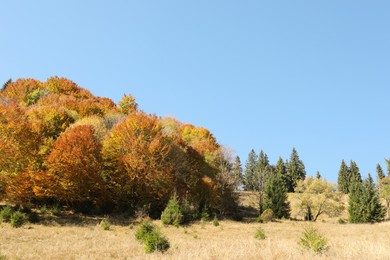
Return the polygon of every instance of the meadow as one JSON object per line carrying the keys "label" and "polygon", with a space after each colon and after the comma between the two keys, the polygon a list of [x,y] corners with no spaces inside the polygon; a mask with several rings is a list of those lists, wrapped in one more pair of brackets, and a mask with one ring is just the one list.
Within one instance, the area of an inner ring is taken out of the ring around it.
{"label": "meadow", "polygon": [[[13,228],[7,223],[2,223],[0,227],[0,255],[5,259],[390,259],[390,222],[384,222],[376,224],[338,224],[338,218],[323,218],[314,223],[302,221],[283,220],[275,222],[263,223],[256,223],[253,218],[245,218],[240,222],[229,220],[219,220],[219,226],[214,226],[211,221],[207,222],[195,222],[189,225],[180,227],[164,226],[159,219],[153,222],[168,239],[171,246],[169,250],[164,253],[145,253],[144,246],[135,239],[135,233],[140,224],[134,219],[122,217],[97,217],[67,214],[59,216],[51,216],[36,224],[28,223],[19,228]],[[316,253],[301,248],[298,243],[304,229],[308,226],[312,226],[319,230],[322,235],[328,239],[328,249],[322,253]],[[255,197],[243,193],[241,202],[250,208],[250,204],[254,202]],[[263,240],[255,239],[255,233],[260,226],[267,237]],[[109,230],[104,230],[101,226],[102,219],[108,219],[110,226]]]}

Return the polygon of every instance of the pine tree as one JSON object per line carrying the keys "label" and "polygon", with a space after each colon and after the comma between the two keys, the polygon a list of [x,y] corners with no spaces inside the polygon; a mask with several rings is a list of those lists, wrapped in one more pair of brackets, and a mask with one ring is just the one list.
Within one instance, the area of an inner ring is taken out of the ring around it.
{"label": "pine tree", "polygon": [[287,176],[287,171],[286,164],[280,156],[279,158],[276,165],[273,170],[273,174],[279,174],[283,182],[283,186],[286,190],[288,193],[288,187],[289,179],[290,181],[288,174]]}
{"label": "pine tree", "polygon": [[289,178],[289,180],[287,184],[288,186],[288,192],[294,192],[294,190],[297,184],[298,180],[304,180],[306,175],[306,172],[304,164],[302,160],[300,160],[299,156],[295,148],[293,148],[290,158],[290,160],[287,165],[287,170]]}
{"label": "pine tree", "polygon": [[319,171],[317,171],[316,174],[316,179],[321,179],[322,177]]}
{"label": "pine tree", "polygon": [[239,156],[236,156],[235,160],[232,166],[232,172],[233,178],[235,182],[235,188],[237,189],[242,185],[243,181],[243,171],[241,161]]}
{"label": "pine tree", "polygon": [[255,176],[257,165],[257,156],[254,150],[252,149],[249,154],[246,162],[245,169],[245,178],[244,182],[245,186],[245,190],[248,190],[253,191],[255,188],[255,184],[254,186],[255,180]]}
{"label": "pine tree", "polygon": [[[283,179],[280,173],[273,172],[268,178],[265,185],[264,194],[263,206],[264,210],[271,209],[273,212],[275,217],[280,218],[289,218],[290,214],[290,204],[288,198],[287,190],[285,187]],[[283,159],[282,162],[284,165]]]}
{"label": "pine tree", "polygon": [[343,193],[346,194],[350,193],[349,192],[349,187],[350,173],[349,169],[344,160],[342,160],[340,168],[338,175],[338,190]]}
{"label": "pine tree", "polygon": [[376,188],[372,178],[370,174],[369,174],[368,178],[362,182],[356,181],[352,182],[350,186],[349,205],[348,211],[349,213],[349,221],[352,223],[357,223],[378,222],[382,220],[385,214],[385,209],[381,204],[379,198],[378,192]]}
{"label": "pine tree", "polygon": [[356,163],[356,162],[351,160],[349,170],[349,193],[351,189],[351,184],[352,186],[354,182],[362,182],[362,178],[360,172],[360,171]]}
{"label": "pine tree", "polygon": [[378,184],[380,180],[386,177],[385,176],[385,175],[380,164],[378,163],[376,167],[377,174]]}
{"label": "pine tree", "polygon": [[261,150],[259,155],[256,172],[256,185],[255,189],[258,191],[259,195],[259,211],[261,215],[263,211],[263,205],[262,207],[263,199],[264,186],[268,176],[271,172],[271,168],[269,162],[268,156]]}
{"label": "pine tree", "polygon": [[6,90],[6,89],[11,82],[12,84],[12,79],[7,80],[4,84],[3,83],[1,90],[0,88],[0,92]]}

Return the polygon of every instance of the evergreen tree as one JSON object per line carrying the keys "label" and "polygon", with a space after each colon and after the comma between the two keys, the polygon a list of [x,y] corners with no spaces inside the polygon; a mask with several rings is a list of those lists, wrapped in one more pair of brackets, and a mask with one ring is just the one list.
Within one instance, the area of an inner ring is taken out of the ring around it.
{"label": "evergreen tree", "polygon": [[387,174],[390,178],[390,160],[386,159],[385,159],[387,166]]}
{"label": "evergreen tree", "polygon": [[11,82],[12,84],[12,79],[7,80],[4,84],[3,83],[1,90],[0,88],[0,92],[6,90],[6,89]]}
{"label": "evergreen tree", "polygon": [[280,175],[282,180],[283,180],[283,185],[287,192],[288,190],[289,176],[287,175],[287,171],[286,164],[280,156],[275,167],[274,168],[273,173],[276,174]]}
{"label": "evergreen tree", "polygon": [[348,210],[349,214],[349,221],[352,223],[357,223],[378,222],[382,220],[385,214],[385,209],[381,204],[379,198],[378,192],[376,188],[370,173],[368,177],[364,182],[355,181],[351,183],[350,187],[349,202],[349,206]]}
{"label": "evergreen tree", "polygon": [[248,190],[253,191],[255,186],[254,184],[255,182],[255,176],[257,168],[257,156],[254,150],[252,149],[249,154],[246,162],[245,169],[245,181],[244,179],[245,190]]}
{"label": "evergreen tree", "polygon": [[271,209],[273,212],[275,217],[280,218],[289,218],[290,214],[290,204],[288,200],[288,195],[282,177],[279,173],[273,172],[268,178],[265,185],[263,206],[264,210]]}
{"label": "evergreen tree", "polygon": [[304,180],[306,175],[306,172],[304,164],[302,160],[300,160],[299,156],[295,148],[293,148],[290,158],[290,160],[287,165],[287,170],[289,178],[287,185],[288,187],[288,192],[294,192],[294,190],[299,180]]}
{"label": "evergreen tree", "polygon": [[386,177],[385,176],[385,175],[380,164],[378,163],[376,167],[377,174],[378,184],[380,180]]}
{"label": "evergreen tree", "polygon": [[242,185],[243,181],[243,171],[241,161],[239,156],[236,156],[235,160],[232,166],[232,173],[235,184],[235,188],[237,189]]}
{"label": "evergreen tree", "polygon": [[261,150],[259,155],[256,172],[256,185],[255,189],[259,192],[259,210],[261,215],[263,211],[262,201],[263,203],[263,198],[264,186],[267,178],[271,171],[271,168],[269,162],[268,156]]}
{"label": "evergreen tree", "polygon": [[349,169],[344,160],[342,160],[340,168],[338,175],[338,190],[343,193],[346,194],[350,193],[349,192],[349,187],[350,173]]}
{"label": "evergreen tree", "polygon": [[321,179],[322,177],[319,171],[317,171],[316,174],[316,179]]}

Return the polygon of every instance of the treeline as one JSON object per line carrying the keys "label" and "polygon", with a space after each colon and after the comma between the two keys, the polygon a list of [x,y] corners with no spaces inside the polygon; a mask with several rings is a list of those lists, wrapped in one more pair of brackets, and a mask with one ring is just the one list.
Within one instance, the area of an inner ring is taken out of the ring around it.
{"label": "treeline", "polygon": [[[299,202],[297,205],[303,215],[305,220],[311,220],[315,221],[320,215],[325,214],[329,216],[338,216],[345,209],[342,200],[342,194],[348,194],[349,201],[348,205],[349,221],[353,223],[376,222],[383,220],[387,211],[387,218],[389,218],[390,198],[390,160],[386,160],[388,167],[388,176],[386,177],[380,165],[377,165],[377,176],[378,182],[375,184],[370,174],[363,180],[356,162],[351,161],[349,166],[342,160],[338,176],[338,182],[337,186],[328,182],[322,178],[318,170],[315,177],[306,177],[306,172],[304,164],[300,158],[295,148],[293,148],[290,158],[285,161],[280,157],[275,165],[270,164],[267,154],[261,150],[258,156],[252,148],[246,161],[244,175],[241,170],[239,186],[246,190],[258,192],[258,202],[260,214],[272,212],[276,218],[288,218],[290,215],[290,206],[287,193],[295,193],[290,196],[296,197]],[[240,162],[240,158],[236,157],[236,163]]]}
{"label": "treeline", "polygon": [[159,217],[170,197],[175,196],[195,211],[209,210],[221,214],[230,214],[235,211],[236,202],[232,164],[221,146],[207,129],[180,122],[173,118],[162,118],[142,112],[131,95],[125,95],[118,104],[107,98],[96,97],[70,80],[63,78],[53,77],[44,82],[33,79],[8,80],[3,86],[0,93],[0,199],[17,204],[45,205],[57,203],[82,212],[100,212],[125,211],[133,213],[138,210],[145,210],[150,216]]}

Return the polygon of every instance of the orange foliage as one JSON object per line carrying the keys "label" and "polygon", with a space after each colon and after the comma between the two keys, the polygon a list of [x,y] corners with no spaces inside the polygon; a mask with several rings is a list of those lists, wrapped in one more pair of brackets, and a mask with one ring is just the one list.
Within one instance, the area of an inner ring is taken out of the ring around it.
{"label": "orange foliage", "polygon": [[83,125],[67,129],[58,139],[54,144],[52,151],[46,163],[48,169],[46,173],[41,173],[36,176],[36,185],[33,190],[39,197],[45,197],[54,198],[64,202],[70,203],[88,201],[92,201],[96,202],[99,196],[100,189],[102,188],[103,180],[100,174],[101,170],[101,145],[97,140],[92,126]]}
{"label": "orange foliage", "polygon": [[173,188],[173,182],[172,165],[168,159],[168,155],[171,149],[170,145],[162,134],[160,122],[156,116],[150,116],[144,113],[138,112],[130,115],[122,122],[118,124],[113,128],[110,136],[104,143],[103,154],[107,171],[107,178],[110,179],[110,186],[118,203],[134,207],[141,205],[151,204],[155,205],[166,201],[169,197]]}
{"label": "orange foliage", "polygon": [[124,95],[120,102],[118,103],[119,107],[121,113],[128,115],[137,111],[138,107],[138,105],[136,102],[134,97],[130,95]]}
{"label": "orange foliage", "polygon": [[39,97],[39,90],[43,90],[44,89],[43,85],[40,81],[33,79],[18,79],[17,81],[9,83],[5,91],[0,92],[0,96],[3,97],[16,100],[23,106],[30,105],[36,102]]}

